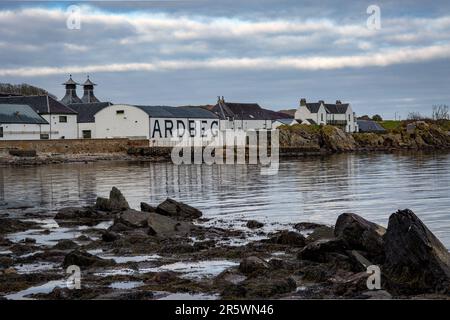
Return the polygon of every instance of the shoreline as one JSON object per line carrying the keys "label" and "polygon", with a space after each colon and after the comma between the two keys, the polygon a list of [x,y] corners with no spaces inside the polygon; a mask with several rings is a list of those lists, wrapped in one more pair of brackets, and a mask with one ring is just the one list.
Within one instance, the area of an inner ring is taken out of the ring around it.
{"label": "shoreline", "polygon": [[[60,208],[56,215],[42,219],[41,215],[18,217],[0,216],[0,295],[8,299],[175,299],[183,298],[212,299],[414,299],[418,298],[450,299],[450,280],[445,273],[450,267],[450,256],[448,251],[417,217],[409,210],[399,211],[391,215],[387,229],[354,214],[340,214],[334,226],[296,221],[280,229],[267,231],[263,223],[252,220],[242,220],[242,228],[234,229],[209,225],[198,209],[172,199],[167,199],[157,206],[141,202],[141,211],[129,209],[128,203],[119,190],[112,188],[109,198],[97,198],[96,203],[86,207]],[[81,267],[81,290],[72,290],[65,287],[66,267],[73,265]],[[381,266],[381,289],[369,290],[366,285],[369,275],[365,269],[370,265]]]}

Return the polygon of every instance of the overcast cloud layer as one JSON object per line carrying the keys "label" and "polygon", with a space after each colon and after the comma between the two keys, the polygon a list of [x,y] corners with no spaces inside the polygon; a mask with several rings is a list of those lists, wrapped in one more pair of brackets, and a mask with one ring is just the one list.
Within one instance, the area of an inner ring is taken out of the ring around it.
{"label": "overcast cloud layer", "polygon": [[292,1],[226,2],[191,1],[145,2],[86,2],[81,2],[81,30],[71,30],[66,27],[68,3],[40,2],[0,2],[0,82],[29,83],[40,86],[59,96],[64,93],[61,84],[71,73],[76,81],[83,82],[87,73],[98,84],[97,95],[104,100],[127,103],[177,105],[214,103],[216,95],[224,95],[226,99],[236,101],[253,101],[271,109],[295,108],[301,96],[314,101],[321,99],[331,101],[338,99],[352,103],[358,114],[379,113],[392,118],[396,112],[404,117],[410,110],[430,114],[432,104],[450,103],[450,9],[446,2],[435,2],[432,6],[413,1],[379,2],[381,10],[381,30],[369,30],[366,26],[368,1],[344,2],[338,6],[337,2],[321,3]]}

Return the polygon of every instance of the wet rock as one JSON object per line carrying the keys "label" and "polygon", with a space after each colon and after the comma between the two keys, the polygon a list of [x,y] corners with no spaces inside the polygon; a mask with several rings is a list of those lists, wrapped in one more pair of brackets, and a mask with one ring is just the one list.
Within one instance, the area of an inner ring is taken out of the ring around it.
{"label": "wet rock", "polygon": [[344,272],[339,272],[328,280],[332,284],[334,293],[339,296],[352,297],[360,295],[362,292],[367,291],[367,279],[369,275],[365,272],[354,273]]}
{"label": "wet rock", "polygon": [[326,227],[326,226],[321,224],[309,222],[302,222],[294,225],[294,228],[299,231],[312,230],[313,230],[320,227]]}
{"label": "wet rock", "polygon": [[64,268],[71,265],[76,265],[80,267],[102,267],[115,265],[114,259],[109,260],[100,258],[96,256],[80,250],[74,250],[65,256],[63,264]]}
{"label": "wet rock", "polygon": [[132,228],[143,228],[148,226],[147,221],[151,213],[139,211],[131,209],[121,212],[116,218],[113,224],[117,224],[119,223]]}
{"label": "wet rock", "polygon": [[108,231],[117,232],[123,232],[128,231],[133,229],[133,228],[124,224],[120,222],[115,222],[112,226],[108,228]]}
{"label": "wet rock", "polygon": [[70,250],[75,249],[79,247],[78,244],[73,241],[69,239],[59,240],[58,242],[53,248],[53,249],[62,250]]}
{"label": "wet rock", "polygon": [[450,255],[448,251],[436,237],[411,210],[406,209],[396,212],[390,216],[387,231],[384,238],[385,262],[382,269],[387,276],[390,285],[397,291],[408,294],[433,292],[450,293]]}
{"label": "wet rock", "polygon": [[390,300],[392,299],[392,295],[388,292],[384,290],[370,290],[362,293],[363,298],[365,298],[371,300]]}
{"label": "wet rock", "polygon": [[192,223],[184,221],[178,221],[170,218],[166,216],[155,213],[147,213],[148,215],[147,224],[149,228],[148,231],[149,235],[155,235],[161,237],[165,237],[184,236],[188,235],[191,231],[195,229],[194,225]]}
{"label": "wet rock", "polygon": [[103,211],[114,212],[118,212],[129,209],[129,205],[125,198],[121,192],[120,190],[115,187],[114,186],[110,192],[109,199],[104,198],[100,197],[97,198],[95,206],[95,209]]}
{"label": "wet rock", "polygon": [[7,269],[3,270],[3,274],[6,275],[12,275],[17,274],[17,271],[12,267],[8,267],[10,268],[5,268]]}
{"label": "wet rock", "polygon": [[28,244],[34,244],[36,243],[36,239],[32,238],[28,238],[28,237],[24,239],[24,242]]}
{"label": "wet rock", "polygon": [[61,208],[56,215],[54,219],[57,220],[66,220],[95,219],[103,219],[107,217],[106,213],[100,212],[99,212],[90,207],[67,207],[65,208]]}
{"label": "wet rock", "polygon": [[254,220],[249,220],[246,225],[248,227],[246,228],[252,229],[256,229],[261,228],[265,225],[264,224],[258,221]]}
{"label": "wet rock", "polygon": [[277,233],[271,237],[268,241],[268,242],[281,245],[296,246],[304,246],[305,244],[305,237],[299,233],[298,232],[288,231],[283,231],[278,233]]}
{"label": "wet rock", "polygon": [[202,215],[201,211],[195,208],[181,202],[179,202],[168,197],[165,201],[158,205],[156,212],[162,215],[172,217],[177,219],[186,220],[190,220],[200,218]]}
{"label": "wet rock", "polygon": [[378,258],[378,260],[382,260],[383,252],[383,236],[386,231],[386,229],[376,224],[366,220],[358,215],[350,213],[344,213],[339,216],[336,223],[334,231],[336,237],[342,240],[351,249],[366,251],[369,257]]}
{"label": "wet rock", "polygon": [[239,267],[239,271],[243,273],[244,274],[251,274],[260,271],[269,269],[269,265],[267,262],[260,258],[255,256],[251,256],[246,258],[241,261]]}
{"label": "wet rock", "polygon": [[257,281],[252,282],[246,286],[246,298],[271,298],[294,291],[297,287],[295,280],[290,277],[283,279],[269,279],[260,277]]}
{"label": "wet rock", "polygon": [[16,219],[6,218],[0,218],[0,234],[4,234],[16,232],[24,231],[33,227],[36,225],[35,223],[27,222]]}
{"label": "wet rock", "polygon": [[310,243],[318,240],[327,239],[334,239],[334,228],[326,226],[317,226],[307,237],[305,242]]}
{"label": "wet rock", "polygon": [[336,258],[336,254],[345,256],[346,247],[342,240],[332,239],[323,239],[307,244],[298,254],[298,258],[301,260],[306,260],[318,262],[329,262]]}
{"label": "wet rock", "polygon": [[102,235],[102,240],[106,242],[113,242],[119,239],[121,237],[118,234],[112,231],[104,231]]}
{"label": "wet rock", "polygon": [[140,205],[141,211],[148,212],[156,212],[156,208],[152,206],[151,205],[144,202],[141,202]]}
{"label": "wet rock", "polygon": [[0,256],[0,268],[7,268],[13,265],[14,261],[11,257],[4,256]]}

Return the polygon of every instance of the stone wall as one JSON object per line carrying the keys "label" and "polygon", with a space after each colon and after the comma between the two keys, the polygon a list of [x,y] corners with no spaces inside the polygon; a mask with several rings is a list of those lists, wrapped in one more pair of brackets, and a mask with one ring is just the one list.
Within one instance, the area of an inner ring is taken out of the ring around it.
{"label": "stone wall", "polygon": [[0,151],[5,152],[9,152],[9,150],[36,150],[37,153],[75,154],[90,154],[127,152],[128,149],[132,147],[145,147],[149,145],[149,141],[145,139],[131,140],[124,138],[118,138],[116,139],[73,139],[51,140],[32,140],[10,141],[0,141]]}

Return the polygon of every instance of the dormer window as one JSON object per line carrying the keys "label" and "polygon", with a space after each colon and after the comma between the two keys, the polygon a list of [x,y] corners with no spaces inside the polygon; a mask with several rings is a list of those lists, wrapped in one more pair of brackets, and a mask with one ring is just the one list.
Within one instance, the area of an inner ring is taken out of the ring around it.
{"label": "dormer window", "polygon": [[118,115],[123,115],[124,114],[124,110],[117,110],[116,113]]}

